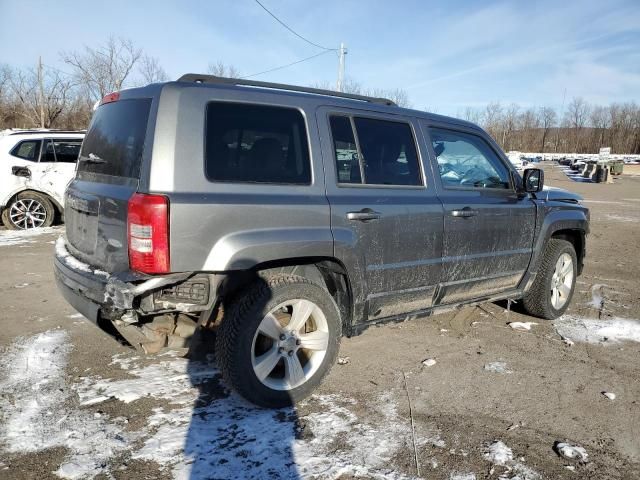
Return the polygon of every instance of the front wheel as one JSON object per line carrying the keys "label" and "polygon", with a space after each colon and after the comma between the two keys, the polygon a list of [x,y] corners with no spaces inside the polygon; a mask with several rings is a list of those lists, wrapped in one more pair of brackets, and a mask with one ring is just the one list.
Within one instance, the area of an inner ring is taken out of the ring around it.
{"label": "front wheel", "polygon": [[264,279],[259,278],[227,309],[216,336],[216,356],[225,380],[246,399],[259,406],[275,408],[291,405],[305,398],[317,387],[333,365],[338,354],[341,332],[341,323],[338,307],[326,289],[302,277],[294,275],[274,275]]}
{"label": "front wheel", "polygon": [[573,245],[565,240],[553,238],[547,242],[536,278],[530,289],[523,298],[523,304],[528,314],[547,319],[556,319],[566,311],[569,305],[575,289],[577,273],[577,256]]}

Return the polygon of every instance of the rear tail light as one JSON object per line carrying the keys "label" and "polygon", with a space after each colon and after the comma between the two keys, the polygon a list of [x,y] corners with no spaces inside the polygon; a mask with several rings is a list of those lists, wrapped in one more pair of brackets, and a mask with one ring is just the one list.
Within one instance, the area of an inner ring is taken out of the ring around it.
{"label": "rear tail light", "polygon": [[128,201],[128,239],[129,261],[131,269],[150,274],[168,273],[170,269],[169,244],[169,220],[168,213],[169,203],[166,196],[136,193]]}

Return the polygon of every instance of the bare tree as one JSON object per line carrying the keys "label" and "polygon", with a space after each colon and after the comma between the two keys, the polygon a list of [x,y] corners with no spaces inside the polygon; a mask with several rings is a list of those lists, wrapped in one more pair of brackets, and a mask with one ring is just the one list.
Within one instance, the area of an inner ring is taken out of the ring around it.
{"label": "bare tree", "polygon": [[210,63],[208,67],[208,73],[217,76],[221,77],[234,78],[240,78],[241,76],[239,71],[232,65],[225,65],[223,62],[219,61],[215,63]]}
{"label": "bare tree", "polygon": [[503,111],[502,107],[499,102],[492,102],[486,106],[483,118],[484,118],[484,127],[495,140],[499,142],[499,135],[500,127],[503,121]]}
{"label": "bare tree", "polygon": [[45,69],[43,75],[43,96],[41,101],[39,93],[39,81],[37,73],[33,70],[21,71],[13,71],[9,81],[10,88],[15,100],[14,107],[16,114],[23,117],[30,126],[40,126],[41,119],[40,115],[41,107],[44,114],[44,128],[52,128],[59,116],[66,110],[72,101],[74,83],[68,78],[64,77],[57,71]]}
{"label": "bare tree", "polygon": [[579,153],[580,139],[580,135],[587,122],[589,113],[589,105],[580,97],[574,97],[567,107],[567,120],[574,132],[574,151]]}
{"label": "bare tree", "polygon": [[71,67],[78,82],[83,85],[89,98],[94,101],[99,100],[107,94],[122,89],[125,85],[142,55],[141,49],[135,47],[131,41],[126,39],[117,39],[110,37],[103,45],[93,48],[86,46],[82,52],[76,51],[62,54],[62,60]]}
{"label": "bare tree", "polygon": [[604,144],[605,134],[609,126],[609,118],[607,109],[604,107],[596,106],[592,108],[590,116],[590,123],[594,130],[592,149],[598,149],[605,146]]}
{"label": "bare tree", "polygon": [[144,54],[140,59],[139,70],[141,78],[143,84],[148,84],[167,81],[169,78],[165,70],[160,66],[159,61],[156,57],[152,57]]}
{"label": "bare tree", "polygon": [[[405,108],[409,108],[411,105],[408,94],[405,90],[397,88],[396,89],[366,88],[359,82],[351,78],[347,77],[343,83],[343,92],[358,95],[383,98],[387,98],[395,103],[399,106]],[[317,82],[310,87],[326,90],[335,90],[335,86],[326,80],[322,82]]]}
{"label": "bare tree", "polygon": [[545,151],[545,143],[550,129],[556,126],[557,121],[557,117],[556,113],[552,108],[548,107],[540,107],[538,114],[539,122],[542,129],[542,136],[540,149],[541,153]]}
{"label": "bare tree", "polygon": [[467,121],[478,124],[482,122],[483,118],[483,112],[477,108],[467,107],[462,115],[462,118]]}
{"label": "bare tree", "polygon": [[518,118],[519,108],[518,104],[512,103],[506,111],[505,113],[503,125],[503,131],[502,148],[505,150],[509,150],[510,145],[511,141],[511,135],[516,128],[516,123]]}

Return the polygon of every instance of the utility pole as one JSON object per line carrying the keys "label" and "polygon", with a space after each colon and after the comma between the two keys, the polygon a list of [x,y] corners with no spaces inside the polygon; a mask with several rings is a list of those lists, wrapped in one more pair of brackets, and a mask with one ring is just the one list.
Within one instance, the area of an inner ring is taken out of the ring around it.
{"label": "utility pole", "polygon": [[38,65],[38,82],[39,86],[38,99],[40,115],[40,127],[43,128],[45,127],[44,112],[44,97],[43,76],[43,72],[42,59],[40,55]]}
{"label": "utility pole", "polygon": [[342,92],[344,87],[345,60],[345,56],[347,52],[346,45],[342,42],[340,46],[339,57],[339,63],[338,76],[336,88],[337,92]]}

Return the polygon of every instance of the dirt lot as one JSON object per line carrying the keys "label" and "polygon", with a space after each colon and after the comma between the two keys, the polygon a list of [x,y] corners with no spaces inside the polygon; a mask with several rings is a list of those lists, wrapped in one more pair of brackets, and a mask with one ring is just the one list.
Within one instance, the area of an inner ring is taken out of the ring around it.
{"label": "dirt lot", "polygon": [[[60,229],[34,236],[12,236],[0,231],[0,345],[3,368],[0,374],[0,478],[9,478],[225,478],[335,478],[522,479],[555,478],[640,479],[640,322],[640,255],[640,178],[624,176],[613,185],[572,183],[556,166],[546,166],[547,183],[582,193],[591,209],[592,226],[585,269],[568,315],[554,323],[531,318],[494,304],[368,330],[364,335],[343,341],[340,355],[350,360],[335,367],[318,393],[296,409],[260,411],[224,389],[213,361],[196,362],[169,355],[145,358],[110,339],[79,316],[59,296],[54,285],[50,257]],[[562,459],[553,449],[555,442],[568,442],[585,448],[588,461]],[[534,322],[530,331],[516,331],[506,324],[513,321]],[[424,359],[436,359],[434,366],[423,365]],[[603,392],[616,393],[612,401]]]}

